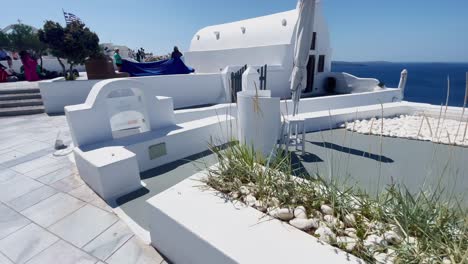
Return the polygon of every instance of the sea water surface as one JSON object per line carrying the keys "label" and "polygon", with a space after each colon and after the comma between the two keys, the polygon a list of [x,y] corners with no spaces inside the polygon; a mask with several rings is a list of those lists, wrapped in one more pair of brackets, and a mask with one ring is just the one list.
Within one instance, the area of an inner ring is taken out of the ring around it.
{"label": "sea water surface", "polygon": [[337,72],[346,72],[362,78],[375,78],[381,81],[388,87],[394,88],[398,87],[401,72],[404,68],[408,70],[408,80],[405,92],[405,100],[409,101],[434,104],[438,105],[445,104],[447,95],[447,76],[450,76],[451,84],[449,100],[449,105],[454,106],[463,106],[466,87],[466,74],[468,71],[468,63],[402,63],[380,62],[332,62],[332,71]]}

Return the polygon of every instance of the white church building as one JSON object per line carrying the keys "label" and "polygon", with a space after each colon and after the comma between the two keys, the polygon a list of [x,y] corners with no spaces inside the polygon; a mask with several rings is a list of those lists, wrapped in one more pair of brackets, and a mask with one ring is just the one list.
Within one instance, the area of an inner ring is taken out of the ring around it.
{"label": "white church building", "polygon": [[[289,83],[293,65],[296,28],[299,11],[295,10],[224,24],[206,27],[198,31],[192,39],[189,51],[185,55],[187,65],[194,67],[197,73],[213,73],[222,71],[227,67],[231,70],[235,70],[245,65],[261,67],[268,64],[268,89],[272,91],[272,96],[285,98],[290,96]],[[310,53],[309,63],[307,68],[308,74],[307,88],[305,93],[315,95],[324,94],[323,85],[324,73],[331,71],[331,63],[332,53],[328,28],[319,2],[317,6],[314,26],[315,30],[313,41],[310,45]]]}

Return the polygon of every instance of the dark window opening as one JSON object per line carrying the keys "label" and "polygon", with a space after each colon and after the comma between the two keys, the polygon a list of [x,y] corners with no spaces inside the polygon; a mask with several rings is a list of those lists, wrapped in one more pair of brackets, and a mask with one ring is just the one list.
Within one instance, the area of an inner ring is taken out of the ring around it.
{"label": "dark window opening", "polygon": [[325,68],[325,55],[320,55],[319,57],[318,68],[318,72],[324,72]]}
{"label": "dark window opening", "polygon": [[315,32],[313,32],[313,36],[311,46],[311,50],[315,50],[316,48],[317,33]]}
{"label": "dark window opening", "polygon": [[309,93],[313,91],[314,86],[315,72],[316,59],[315,55],[312,55],[309,57],[309,61],[307,67],[307,86],[305,92],[305,93]]}

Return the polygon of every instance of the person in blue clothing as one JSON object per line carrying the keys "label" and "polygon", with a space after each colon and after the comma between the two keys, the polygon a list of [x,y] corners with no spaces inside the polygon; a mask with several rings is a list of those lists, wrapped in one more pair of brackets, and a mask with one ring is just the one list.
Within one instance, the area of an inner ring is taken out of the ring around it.
{"label": "person in blue clothing", "polygon": [[179,50],[177,46],[175,46],[173,51],[171,55],[171,59],[180,58],[184,55],[179,51]]}
{"label": "person in blue clothing", "polygon": [[119,50],[117,47],[114,51],[114,61],[116,65],[119,72],[121,72],[123,61],[122,63],[122,59],[120,55]]}
{"label": "person in blue clothing", "polygon": [[5,60],[7,61],[9,68],[12,68],[12,59],[4,49],[0,48],[0,61]]}

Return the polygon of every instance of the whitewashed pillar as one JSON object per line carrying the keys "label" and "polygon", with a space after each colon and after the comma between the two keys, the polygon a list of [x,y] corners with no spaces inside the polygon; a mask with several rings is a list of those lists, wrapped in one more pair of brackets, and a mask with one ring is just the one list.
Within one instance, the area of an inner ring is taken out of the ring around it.
{"label": "whitewashed pillar", "polygon": [[[254,82],[259,80],[257,71],[253,68],[249,67],[243,76],[243,91],[237,94],[238,126],[238,138],[240,143],[253,147],[257,153],[261,153],[264,157],[268,157],[275,148],[280,134],[281,125],[280,106],[280,98],[271,97],[271,91],[267,90],[255,90]],[[259,86],[257,81],[257,88]]]}
{"label": "whitewashed pillar", "polygon": [[401,73],[401,76],[398,88],[401,90],[402,100],[404,97],[404,93],[406,86],[408,74],[408,72],[405,68]]}

